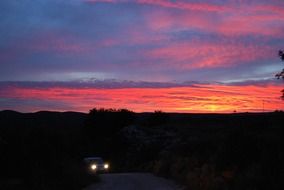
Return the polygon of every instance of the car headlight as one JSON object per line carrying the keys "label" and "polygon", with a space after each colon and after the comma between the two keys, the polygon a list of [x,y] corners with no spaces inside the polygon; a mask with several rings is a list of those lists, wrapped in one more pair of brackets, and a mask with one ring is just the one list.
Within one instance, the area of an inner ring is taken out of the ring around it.
{"label": "car headlight", "polygon": [[92,170],[96,170],[97,167],[96,164],[92,164],[91,167]]}
{"label": "car headlight", "polygon": [[104,168],[107,169],[109,168],[109,165],[108,164],[104,164]]}

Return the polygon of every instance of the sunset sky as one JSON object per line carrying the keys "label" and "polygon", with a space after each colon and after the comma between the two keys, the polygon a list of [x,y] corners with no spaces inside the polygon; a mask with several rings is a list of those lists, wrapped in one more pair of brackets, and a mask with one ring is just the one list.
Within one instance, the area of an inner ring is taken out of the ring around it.
{"label": "sunset sky", "polygon": [[94,107],[115,108],[125,108],[138,112],[160,110],[168,112],[227,112],[252,112],[284,110],[284,101],[280,99],[281,91],[284,87],[284,82],[273,77],[284,68],[284,64],[277,55],[279,49],[284,49],[284,0],[278,0],[24,0],[0,0],[0,110],[10,109],[23,112],[32,112],[42,110],[87,112]]}

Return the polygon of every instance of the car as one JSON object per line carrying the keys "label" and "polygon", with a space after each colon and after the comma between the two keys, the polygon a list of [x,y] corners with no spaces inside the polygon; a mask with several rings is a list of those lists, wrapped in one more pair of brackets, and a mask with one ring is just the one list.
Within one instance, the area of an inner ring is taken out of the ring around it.
{"label": "car", "polygon": [[84,158],[84,163],[86,164],[88,172],[96,174],[97,173],[104,173],[109,171],[109,164],[106,162],[100,157],[88,157]]}

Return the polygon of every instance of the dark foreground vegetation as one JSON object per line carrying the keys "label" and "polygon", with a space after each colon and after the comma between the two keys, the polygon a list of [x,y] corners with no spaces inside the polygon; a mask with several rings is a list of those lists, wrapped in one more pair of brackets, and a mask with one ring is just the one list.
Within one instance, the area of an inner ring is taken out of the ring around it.
{"label": "dark foreground vegetation", "polygon": [[140,171],[152,172],[160,176],[173,179],[191,190],[225,190],[284,189],[283,179],[284,175],[284,112],[267,113],[217,114],[169,114],[161,112],[139,114],[126,110],[93,109],[87,114],[70,112],[62,113],[55,112],[21,113],[10,111],[0,111],[0,147],[1,151],[0,162],[0,189],[80,189],[89,184],[96,182],[97,178],[88,174],[82,164],[82,159],[87,156],[101,156],[109,161],[113,172]]}
{"label": "dark foreground vegetation", "polygon": [[1,150],[0,163],[0,189],[11,189],[52,190],[60,189],[77,190],[97,180],[94,176],[88,175],[85,169],[82,165],[82,155],[81,150],[84,137],[81,131],[84,125],[86,114],[76,113],[71,113],[42,112],[25,114],[9,111],[2,111],[0,114],[0,146]]}

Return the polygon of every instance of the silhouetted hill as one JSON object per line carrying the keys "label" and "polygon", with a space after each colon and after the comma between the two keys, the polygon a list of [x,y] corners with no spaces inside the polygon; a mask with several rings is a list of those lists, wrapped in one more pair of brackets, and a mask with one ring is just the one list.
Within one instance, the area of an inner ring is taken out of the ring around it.
{"label": "silhouetted hill", "polygon": [[[167,117],[168,117],[165,123],[163,116],[160,118],[165,124],[175,123],[179,125],[183,124],[190,125],[195,125],[202,126],[209,125],[211,126],[215,124],[227,126],[246,125],[257,125],[261,126],[268,123],[273,125],[273,126],[282,124],[283,120],[284,112],[269,112],[267,113],[247,113],[225,114],[197,114],[175,113],[166,113]],[[88,114],[77,112],[61,112],[41,111],[33,113],[22,113],[14,111],[9,110],[0,111],[0,120],[1,124],[5,125],[4,129],[9,126],[14,127],[25,126],[29,127],[33,126],[52,127],[59,127],[59,129],[67,127],[71,128],[75,127],[76,128],[83,126],[85,121]],[[152,117],[153,119],[158,119],[151,113],[135,113],[136,120],[135,121],[139,123],[144,123]]]}
{"label": "silhouetted hill", "polygon": [[19,112],[4,110],[6,111],[0,111],[0,119],[1,123],[8,124],[12,126],[15,126],[19,124],[24,125],[42,125],[52,127],[63,127],[68,126],[72,127],[75,126],[77,127],[82,126],[83,123],[87,114],[76,112],[55,112],[43,111],[32,113],[19,113]]}

